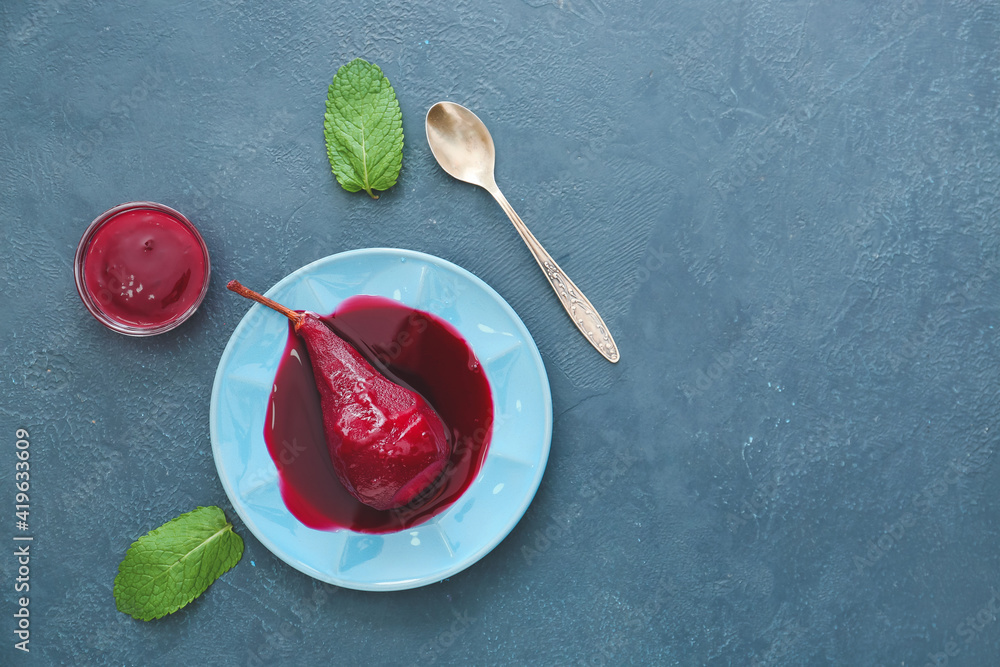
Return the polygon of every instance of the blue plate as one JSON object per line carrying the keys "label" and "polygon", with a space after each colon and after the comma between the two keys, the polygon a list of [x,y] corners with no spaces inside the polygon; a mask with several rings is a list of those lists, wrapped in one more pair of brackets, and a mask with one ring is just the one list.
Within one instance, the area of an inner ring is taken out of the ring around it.
{"label": "blue plate", "polygon": [[527,509],[541,481],[550,448],[552,417],[549,383],[537,347],[519,317],[493,289],[468,271],[434,256],[401,249],[363,249],[330,256],[303,267],[280,281],[266,294],[291,308],[329,314],[345,299],[360,294],[383,296],[431,313],[451,323],[470,344],[484,368],[492,390],[494,409],[493,435],[482,469],[467,491],[451,507],[422,524],[394,533],[371,535],[346,530],[324,531],[303,526],[287,509],[278,490],[278,475],[263,438],[265,412],[275,373],[287,339],[287,320],[255,304],[236,328],[219,363],[212,394],[210,420],[213,454],[224,489],[243,522],[270,551],[297,569],[320,580],[352,589],[379,591],[402,590],[437,582],[465,569],[486,555],[511,531]]}

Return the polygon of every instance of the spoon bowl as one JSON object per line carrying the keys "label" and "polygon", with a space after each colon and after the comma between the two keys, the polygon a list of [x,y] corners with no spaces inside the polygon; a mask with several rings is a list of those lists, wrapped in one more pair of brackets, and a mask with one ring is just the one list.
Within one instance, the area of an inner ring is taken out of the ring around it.
{"label": "spoon bowl", "polygon": [[436,103],[428,110],[425,126],[428,142],[435,159],[447,173],[457,179],[486,189],[504,210],[541,268],[564,308],[578,329],[605,358],[615,364],[620,357],[618,349],[606,325],[596,310],[528,229],[496,185],[494,174],[495,150],[492,138],[484,123],[470,110],[460,105],[448,101]]}
{"label": "spoon bowl", "polygon": [[475,114],[463,106],[449,102],[441,102],[431,107],[427,114],[426,127],[428,142],[435,159],[448,174],[459,180],[486,188],[490,185],[496,188],[494,179],[495,151],[493,140],[487,128]]}

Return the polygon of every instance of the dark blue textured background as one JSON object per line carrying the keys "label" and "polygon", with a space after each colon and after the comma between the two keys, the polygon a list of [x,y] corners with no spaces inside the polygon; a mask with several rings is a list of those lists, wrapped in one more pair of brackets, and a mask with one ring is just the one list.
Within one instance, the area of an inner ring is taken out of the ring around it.
{"label": "dark blue textured background", "polygon": [[[498,2],[125,2],[8,0],[0,8],[0,335],[4,372],[0,401],[0,544],[13,537],[14,430],[30,430],[32,458],[31,656],[13,650],[13,547],[0,547],[0,662],[33,659],[41,664],[447,664],[920,665],[950,650],[949,664],[992,665],[1000,652],[998,494],[998,214],[1000,210],[1000,8],[984,0],[661,2],[654,0],[502,0]],[[155,623],[139,623],[115,611],[111,590],[118,563],[132,539],[197,504],[219,504],[235,520],[212,461],[208,431],[209,392],[220,353],[247,304],[223,290],[230,277],[263,289],[307,262],[341,250],[374,246],[411,248],[441,256],[481,276],[509,301],[537,340],[552,383],[555,420],[550,465],[534,503],[513,533],[483,561],[443,583],[399,594],[360,593],[319,584],[274,558],[237,522],[247,546],[243,561],[188,608]],[[112,334],[87,315],[72,286],[72,253],[87,223],[112,205],[137,198],[158,201],[185,212],[204,234],[214,262],[211,289],[197,316],[172,333],[141,341]],[[623,351],[620,365],[605,363],[572,327],[527,251],[487,193],[453,181],[438,168],[424,142],[423,113],[440,98],[464,103],[486,120],[498,148],[497,181],[528,225],[602,312]],[[381,65],[398,93],[407,140],[400,182],[377,201],[341,190],[329,171],[321,132],[326,88],[337,67],[358,55]]]}

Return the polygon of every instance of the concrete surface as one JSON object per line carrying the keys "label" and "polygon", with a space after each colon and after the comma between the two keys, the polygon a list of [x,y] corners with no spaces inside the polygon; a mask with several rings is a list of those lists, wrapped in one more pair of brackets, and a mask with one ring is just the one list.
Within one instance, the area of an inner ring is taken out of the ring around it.
{"label": "concrete surface", "polygon": [[[998,217],[1000,210],[1000,7],[988,1],[662,2],[651,0],[502,0],[498,2],[86,2],[11,0],[0,7],[0,337],[5,369],[0,401],[1,584],[0,663],[248,665],[374,664],[993,665],[1000,649],[997,421]],[[551,460],[537,498],[515,531],[479,564],[441,584],[397,594],[362,593],[321,585],[277,560],[237,522],[247,547],[242,562],[187,608],[158,622],[141,623],[116,612],[111,592],[117,565],[132,539],[198,504],[219,504],[233,517],[212,462],[208,430],[209,394],[218,357],[247,305],[223,290],[230,277],[264,288],[314,259],[349,248],[395,246],[432,253],[465,267],[495,287],[525,320],[548,366],[556,415]],[[72,253],[87,223],[112,205],[140,198],[179,208],[199,226],[213,255],[212,288],[196,317],[170,334],[139,341],[108,332],[85,312],[73,288]],[[438,168],[424,142],[423,113],[440,98],[464,103],[486,120],[498,148],[497,180],[521,216],[601,311],[623,351],[620,365],[608,365],[575,333],[524,247],[487,193],[453,181]],[[401,101],[406,143],[401,181],[377,201],[341,190],[330,173],[321,133],[326,88],[337,67],[358,55],[381,65]],[[31,447],[31,654],[15,651],[14,465],[17,428],[29,430]]]}

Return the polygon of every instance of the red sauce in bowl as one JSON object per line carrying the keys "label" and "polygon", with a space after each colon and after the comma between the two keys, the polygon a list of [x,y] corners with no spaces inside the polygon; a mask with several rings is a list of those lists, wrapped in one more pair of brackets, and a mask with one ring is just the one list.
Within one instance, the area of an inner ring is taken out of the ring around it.
{"label": "red sauce in bowl", "polygon": [[111,209],[94,221],[83,237],[77,251],[75,266],[77,289],[85,305],[94,317],[113,330],[129,335],[141,336],[157,334],[174,328],[191,316],[200,304],[207,290],[210,271],[208,252],[201,235],[182,214],[165,206],[149,202],[134,202]]}

